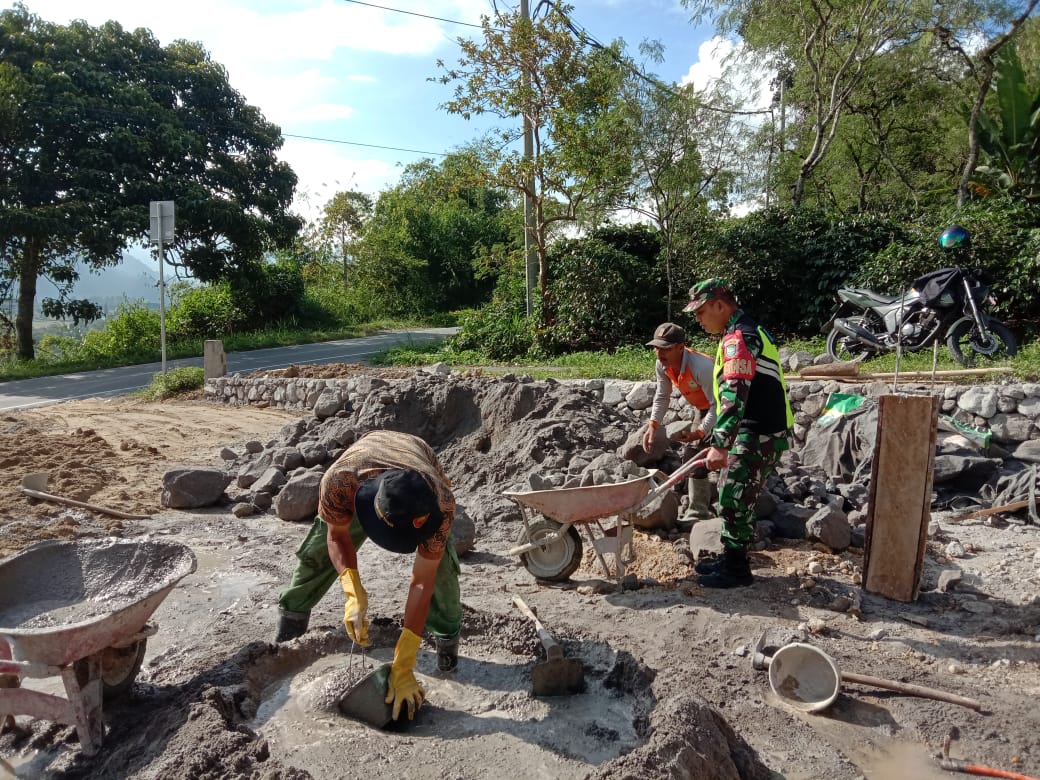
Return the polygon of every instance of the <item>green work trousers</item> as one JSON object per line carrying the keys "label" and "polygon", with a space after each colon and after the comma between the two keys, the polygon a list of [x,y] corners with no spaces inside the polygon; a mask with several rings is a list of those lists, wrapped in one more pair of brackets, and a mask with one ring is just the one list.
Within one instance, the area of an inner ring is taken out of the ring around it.
{"label": "green work trousers", "polygon": [[[311,529],[296,552],[298,562],[289,587],[280,594],[279,605],[286,612],[308,614],[338,579],[338,575],[329,557],[327,542],[327,525],[320,517],[316,517]],[[450,535],[436,574],[431,602],[424,627],[436,638],[450,639],[459,635],[461,627],[462,613],[459,583],[460,566],[453,540]],[[368,539],[356,516],[348,529],[356,550]]]}
{"label": "green work trousers", "polygon": [[721,539],[725,548],[747,550],[752,540],[754,532],[756,500],[770,474],[775,468],[782,454],[790,445],[787,435],[759,435],[744,431],[740,431],[730,452],[727,466],[720,476],[719,505],[723,523]]}

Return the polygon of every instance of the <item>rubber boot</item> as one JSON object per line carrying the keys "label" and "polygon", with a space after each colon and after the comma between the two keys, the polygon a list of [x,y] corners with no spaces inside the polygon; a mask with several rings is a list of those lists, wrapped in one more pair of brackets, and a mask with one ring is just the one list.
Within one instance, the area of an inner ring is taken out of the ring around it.
{"label": "rubber boot", "polygon": [[698,577],[698,584],[703,587],[710,588],[726,588],[741,587],[753,584],[753,578],[746,550],[741,548],[732,548],[726,547],[717,568],[707,574],[703,574]]}
{"label": "rubber boot", "polygon": [[282,643],[296,638],[302,635],[306,632],[308,627],[310,614],[306,613],[291,612],[284,610],[280,610],[280,618],[277,633],[275,639],[275,643]]}
{"label": "rubber boot", "polygon": [[712,553],[710,557],[704,558],[696,562],[694,569],[699,574],[709,574],[714,572],[721,568],[724,560],[724,556]]}
{"label": "rubber boot", "polygon": [[459,637],[457,634],[454,638],[446,639],[435,637],[435,641],[437,652],[438,669],[442,672],[451,672],[456,669],[458,662],[458,655]]}
{"label": "rubber boot", "polygon": [[688,507],[682,518],[682,522],[691,525],[698,521],[709,519],[714,516],[711,500],[713,487],[711,481],[706,477],[701,478],[691,477],[688,480]]}

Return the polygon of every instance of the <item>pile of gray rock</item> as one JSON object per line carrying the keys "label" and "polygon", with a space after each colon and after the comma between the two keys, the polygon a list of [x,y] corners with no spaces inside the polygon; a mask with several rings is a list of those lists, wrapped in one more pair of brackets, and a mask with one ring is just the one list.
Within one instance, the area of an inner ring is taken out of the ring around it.
{"label": "pile of gray rock", "polygon": [[[654,383],[607,380],[538,381],[522,376],[489,377],[461,375],[439,366],[400,380],[357,375],[342,380],[223,377],[206,381],[206,396],[230,404],[259,403],[301,410],[302,416],[269,441],[242,442],[223,450],[224,468],[174,469],[164,477],[164,504],[172,508],[193,508],[227,501],[236,515],[268,511],[287,521],[309,520],[315,515],[319,482],[325,469],[365,431],[383,428],[416,434],[432,444],[451,478],[460,510],[455,532],[467,550],[477,534],[491,543],[516,540],[520,511],[504,492],[606,484],[645,475],[649,468],[671,473],[696,452],[690,446],[673,444],[647,457],[638,445],[653,401]],[[795,448],[786,455],[758,505],[760,545],[775,537],[810,538],[835,550],[862,545],[868,485],[826,472],[802,458],[807,439],[832,393],[853,393],[873,398],[893,391],[888,384],[790,379],[788,388],[796,418]],[[943,412],[962,423],[990,431],[994,445],[985,453],[955,434],[942,434],[936,464],[936,482],[954,489],[963,476],[977,493],[980,475],[992,482],[1003,472],[1040,461],[1040,384],[941,386]],[[673,534],[685,500],[678,492],[668,501],[658,503],[647,525]],[[665,421],[671,434],[692,424],[696,412],[675,396]],[[900,392],[931,393],[926,385],[905,385]]]}

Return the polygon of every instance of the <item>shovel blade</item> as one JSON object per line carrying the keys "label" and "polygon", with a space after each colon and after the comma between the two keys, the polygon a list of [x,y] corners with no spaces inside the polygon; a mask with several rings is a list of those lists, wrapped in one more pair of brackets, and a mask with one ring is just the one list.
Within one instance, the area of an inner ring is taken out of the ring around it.
{"label": "shovel blade", "polygon": [[569,695],[582,692],[585,686],[583,661],[565,658],[537,664],[532,668],[532,679],[533,695],[538,696],[556,696]]}
{"label": "shovel blade", "polygon": [[23,477],[21,485],[22,488],[39,492],[46,492],[49,478],[49,474],[45,472],[28,473]]}

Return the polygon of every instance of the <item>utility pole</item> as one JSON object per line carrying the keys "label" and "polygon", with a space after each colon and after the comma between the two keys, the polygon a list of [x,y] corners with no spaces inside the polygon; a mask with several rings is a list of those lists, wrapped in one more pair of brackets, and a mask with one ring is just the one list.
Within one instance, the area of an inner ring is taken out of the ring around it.
{"label": "utility pole", "polygon": [[[525,229],[526,301],[526,311],[528,316],[532,316],[534,311],[534,297],[539,271],[537,247],[535,189],[533,129],[530,117],[529,105],[526,101],[523,112],[523,140],[524,160],[528,171],[524,204]],[[528,0],[520,0],[520,15],[529,23],[531,22],[529,4]],[[525,69],[522,76],[525,93],[529,93],[531,82],[531,73]]]}
{"label": "utility pole", "polygon": [[160,306],[160,330],[161,364],[163,375],[167,370],[166,347],[165,289],[164,268],[164,244],[172,244],[175,236],[175,210],[174,201],[150,201],[150,242],[158,244],[159,278]]}

